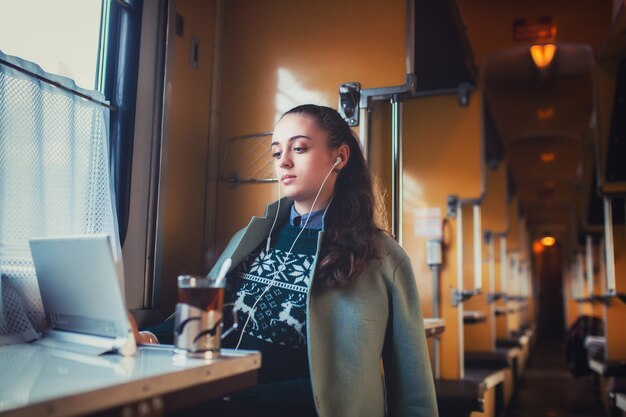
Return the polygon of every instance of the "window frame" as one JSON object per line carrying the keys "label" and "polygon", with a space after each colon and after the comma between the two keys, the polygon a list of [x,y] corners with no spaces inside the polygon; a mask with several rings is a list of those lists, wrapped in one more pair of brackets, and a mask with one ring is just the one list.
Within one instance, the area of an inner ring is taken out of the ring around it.
{"label": "window frame", "polygon": [[138,62],[137,70],[141,77],[137,77],[134,110],[134,129],[131,147],[126,157],[131,159],[125,186],[128,193],[127,207],[120,203],[120,208],[127,210],[126,215],[125,238],[122,246],[124,262],[126,298],[127,308],[133,313],[139,324],[160,319],[167,313],[160,310],[160,284],[155,263],[155,243],[157,211],[159,196],[159,181],[162,152],[161,147],[165,72],[169,7],[169,0],[144,1],[141,13],[141,27],[139,44],[135,52]]}
{"label": "window frame", "polygon": [[103,83],[102,90],[116,111],[111,111],[110,126],[110,163],[116,199],[116,209],[120,242],[124,246],[128,227],[131,185],[131,177],[137,91],[143,0],[108,0],[103,5],[102,21],[108,26],[106,33],[101,38],[104,43],[98,56],[102,57],[104,50],[104,62],[99,65],[98,80]]}

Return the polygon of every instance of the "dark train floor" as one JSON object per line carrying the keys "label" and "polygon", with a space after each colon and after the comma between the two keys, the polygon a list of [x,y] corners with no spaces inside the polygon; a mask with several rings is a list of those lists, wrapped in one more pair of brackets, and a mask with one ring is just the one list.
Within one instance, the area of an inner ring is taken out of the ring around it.
{"label": "dark train floor", "polygon": [[538,340],[534,348],[529,365],[522,380],[519,385],[508,408],[503,417],[601,417],[605,416],[600,399],[599,389],[592,375],[579,378],[574,378],[566,367],[564,344],[560,342]]}

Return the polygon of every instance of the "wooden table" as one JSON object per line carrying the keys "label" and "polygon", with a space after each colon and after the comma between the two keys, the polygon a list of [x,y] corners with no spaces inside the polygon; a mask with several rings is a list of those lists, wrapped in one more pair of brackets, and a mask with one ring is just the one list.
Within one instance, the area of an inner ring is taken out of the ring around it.
{"label": "wooden table", "polygon": [[427,337],[432,337],[437,335],[441,333],[445,330],[445,319],[437,318],[424,318],[424,324],[425,332]]}
{"label": "wooden table", "polygon": [[256,385],[257,372],[261,365],[261,354],[255,351],[241,351],[223,350],[221,357],[214,359],[194,359],[174,354],[171,346],[142,346],[134,357],[127,358],[117,355],[88,356],[30,344],[21,344],[0,347],[0,416],[56,417],[94,414],[157,416],[202,401],[220,397]]}

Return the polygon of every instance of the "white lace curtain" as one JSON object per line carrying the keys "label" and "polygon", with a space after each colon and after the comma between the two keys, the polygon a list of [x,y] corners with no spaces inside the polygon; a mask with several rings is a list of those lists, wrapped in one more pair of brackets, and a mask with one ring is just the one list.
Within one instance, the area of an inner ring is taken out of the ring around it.
{"label": "white lace curtain", "polygon": [[37,78],[38,76],[103,102],[105,98],[99,92],[80,89],[69,79],[45,73],[38,65],[0,53],[0,272],[2,276],[0,283],[0,346],[16,338],[29,339],[33,329],[40,332],[46,324],[27,239],[34,237],[106,233],[113,237],[119,269],[121,273],[121,256],[109,167],[109,109],[96,102],[84,99],[71,92]]}

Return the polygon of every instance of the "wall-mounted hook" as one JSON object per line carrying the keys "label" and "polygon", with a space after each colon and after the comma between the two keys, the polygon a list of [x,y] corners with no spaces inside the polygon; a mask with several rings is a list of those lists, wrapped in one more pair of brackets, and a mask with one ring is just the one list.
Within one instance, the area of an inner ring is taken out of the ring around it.
{"label": "wall-mounted hook", "polygon": [[356,82],[350,82],[339,85],[339,103],[338,110],[346,122],[351,126],[357,126],[359,123],[359,113],[360,91],[360,83]]}

